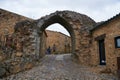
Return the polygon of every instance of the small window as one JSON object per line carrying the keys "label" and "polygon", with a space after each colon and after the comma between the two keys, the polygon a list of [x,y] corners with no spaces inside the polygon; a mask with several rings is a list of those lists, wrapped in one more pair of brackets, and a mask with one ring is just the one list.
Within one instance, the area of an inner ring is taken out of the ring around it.
{"label": "small window", "polygon": [[116,48],[120,48],[120,36],[116,37],[115,38],[115,46]]}

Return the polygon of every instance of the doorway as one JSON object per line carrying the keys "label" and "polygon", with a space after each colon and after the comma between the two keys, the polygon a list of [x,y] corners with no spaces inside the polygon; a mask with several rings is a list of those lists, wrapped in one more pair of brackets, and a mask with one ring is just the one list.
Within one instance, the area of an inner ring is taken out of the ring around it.
{"label": "doorway", "polygon": [[99,45],[99,51],[100,61],[100,65],[106,65],[106,59],[105,52],[105,48],[104,39],[98,41]]}

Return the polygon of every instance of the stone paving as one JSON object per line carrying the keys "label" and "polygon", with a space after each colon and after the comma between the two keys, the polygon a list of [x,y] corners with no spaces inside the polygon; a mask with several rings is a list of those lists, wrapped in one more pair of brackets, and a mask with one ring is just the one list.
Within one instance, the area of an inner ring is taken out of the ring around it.
{"label": "stone paving", "polygon": [[40,61],[42,62],[37,64],[39,65],[35,67],[30,70],[23,72],[21,72],[15,75],[12,75],[4,79],[0,79],[1,80],[117,80],[116,78],[112,76],[106,75],[105,74],[103,75],[96,74],[92,72],[90,72],[88,68],[84,66],[79,65],[73,61],[70,54],[64,54],[62,55],[47,55]]}

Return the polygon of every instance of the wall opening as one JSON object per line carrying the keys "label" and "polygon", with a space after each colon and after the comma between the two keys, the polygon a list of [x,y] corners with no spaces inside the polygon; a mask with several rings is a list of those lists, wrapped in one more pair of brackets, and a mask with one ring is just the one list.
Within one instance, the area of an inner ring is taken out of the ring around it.
{"label": "wall opening", "polygon": [[106,59],[105,52],[105,48],[104,39],[98,41],[99,45],[99,53],[100,61],[100,65],[106,65]]}
{"label": "wall opening", "polygon": [[46,46],[46,54],[66,54],[67,52],[67,54],[70,53],[71,53],[71,37],[68,31],[61,25],[57,23],[56,23],[54,24],[53,24],[47,27],[45,31],[46,31],[47,35]]}
{"label": "wall opening", "polygon": [[[39,30],[42,34],[43,36],[44,31],[51,25],[56,24],[56,23],[64,27],[68,32],[71,38],[71,53],[74,54],[75,52],[75,34],[72,26],[65,20],[59,16],[53,16],[48,19],[49,20],[44,21],[44,22],[41,26],[37,25],[40,27],[40,30]],[[40,52],[42,47],[43,49],[42,41],[41,40],[43,40],[41,36],[40,39],[41,37],[40,41]],[[54,44],[53,43],[53,45],[54,45]],[[41,55],[41,52],[40,53]]]}

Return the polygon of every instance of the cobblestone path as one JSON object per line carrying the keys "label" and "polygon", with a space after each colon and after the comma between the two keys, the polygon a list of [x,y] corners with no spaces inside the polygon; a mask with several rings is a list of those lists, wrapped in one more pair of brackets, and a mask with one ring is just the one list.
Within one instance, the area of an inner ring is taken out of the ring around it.
{"label": "cobblestone path", "polygon": [[83,66],[81,66],[76,63],[72,61],[71,56],[70,54],[65,54],[63,55],[47,55],[41,60],[41,64],[40,62],[37,67],[35,67],[30,70],[16,74],[17,75],[12,75],[5,79],[0,79],[3,80],[116,80],[118,79],[114,79],[116,78],[111,76],[105,75],[100,75],[90,72],[88,68]]}

